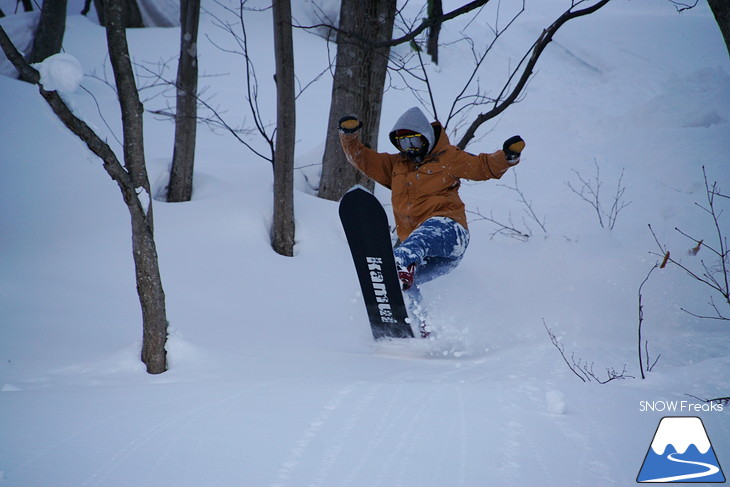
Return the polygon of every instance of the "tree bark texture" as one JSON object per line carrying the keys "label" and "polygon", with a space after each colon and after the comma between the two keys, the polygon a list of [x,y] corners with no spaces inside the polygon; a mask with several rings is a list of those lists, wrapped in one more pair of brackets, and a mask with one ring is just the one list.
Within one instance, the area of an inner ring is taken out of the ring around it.
{"label": "tree bark texture", "polygon": [[166,354],[167,324],[164,292],[160,276],[154,235],[151,192],[145,162],[143,131],[143,109],[136,86],[126,38],[124,19],[125,0],[106,0],[104,14],[107,21],[107,42],[122,114],[125,171],[130,175],[134,194],[124,193],[132,222],[132,235],[137,287],[143,314],[143,338],[142,359],[150,374],[163,373],[166,369]]}
{"label": "tree bark texture", "polygon": [[319,193],[320,198],[338,201],[345,192],[355,184],[361,184],[372,189],[375,184],[348,163],[341,148],[336,128],[338,120],[345,115],[356,115],[363,124],[360,135],[364,144],[377,150],[377,143],[386,73],[390,47],[373,48],[370,44],[357,39],[367,39],[372,42],[385,42],[391,40],[396,9],[396,0],[342,0],[337,48],[336,62]]}
{"label": "tree bark texture", "polygon": [[277,113],[277,123],[274,156],[274,209],[272,233],[272,248],[281,255],[292,256],[295,240],[295,231],[293,193],[293,174],[296,125],[294,63],[290,0],[274,0],[272,5],[274,26],[274,45],[276,69]]}
{"label": "tree bark texture", "polygon": [[729,56],[730,54],[730,1],[726,0],[708,0],[708,3],[712,11],[723,36]]}
{"label": "tree bark texture", "polygon": [[66,0],[45,0],[42,5],[40,18],[38,26],[36,30],[32,47],[28,62],[32,64],[40,62],[52,55],[60,52],[65,31],[67,2]]}
{"label": "tree bark texture", "polygon": [[[126,27],[130,27],[135,28],[140,27],[144,27],[142,16],[138,6],[136,0],[120,0],[123,6],[123,17],[122,24]],[[106,3],[118,0],[93,0],[98,17],[100,25],[106,26],[106,15],[104,11]]]}
{"label": "tree bark texture", "polygon": [[175,136],[172,165],[167,195],[167,202],[178,202],[191,201],[193,190],[193,180],[197,122],[197,97],[198,75],[197,41],[200,10],[200,0],[181,0],[181,30],[180,53],[178,66],[176,86],[177,90],[175,122]]}

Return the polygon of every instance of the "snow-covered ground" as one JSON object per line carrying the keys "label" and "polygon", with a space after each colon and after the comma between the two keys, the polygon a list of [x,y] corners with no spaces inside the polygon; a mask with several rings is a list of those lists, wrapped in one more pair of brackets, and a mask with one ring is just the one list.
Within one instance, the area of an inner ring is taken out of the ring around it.
{"label": "snow-covered ground", "polygon": [[[714,223],[695,203],[706,204],[702,168],[727,194],[730,190],[730,60],[706,2],[679,15],[666,0],[614,0],[596,14],[566,24],[546,50],[523,100],[481,131],[469,151],[492,151],[517,132],[528,142],[521,164],[501,181],[464,182],[461,193],[472,213],[470,249],[458,270],[422,288],[438,332],[435,340],[373,344],[335,204],[311,196],[325,137],[331,79],[327,72],[298,98],[297,109],[296,257],[275,255],[268,242],[272,202],[272,168],[224,132],[199,128],[194,201],[182,204],[155,203],[156,235],[170,323],[169,372],[148,376],[139,360],[141,321],[134,280],[128,216],[116,186],[93,155],[58,121],[34,87],[0,75],[0,484],[7,487],[172,485],[179,486],[604,486],[633,484],[662,416],[700,415],[726,477],[730,472],[730,410],[694,411],[703,404],[685,394],[708,398],[730,395],[730,324],[696,319],[679,308],[709,314],[710,291],[673,266],[654,271],[643,288],[644,332],[652,359],[662,354],[654,370],[641,381],[637,355],[638,287],[659,257],[648,223],[675,258],[692,267],[713,259],[704,247],[695,258],[686,253],[694,244],[675,230],[715,243]],[[76,14],[68,18],[64,50],[80,61],[86,75],[79,90],[65,96],[74,109],[119,152],[120,123],[101,26]],[[207,11],[201,18],[200,62],[207,99],[234,126],[252,126],[243,95],[242,57],[220,50],[235,45]],[[481,50],[494,15],[486,11],[475,21],[472,14],[444,26],[440,66],[430,71],[440,115],[445,114],[469,73],[471,52],[459,33],[466,28]],[[566,0],[530,0],[523,15],[488,56],[481,86],[496,94],[507,70],[570,2]],[[179,39],[177,28],[130,30],[129,40],[147,110],[167,109],[171,94],[154,87],[148,69],[173,79]],[[264,120],[275,121],[270,11],[245,14],[253,45]],[[172,153],[173,124],[149,112],[145,121],[147,160],[153,185],[161,190]],[[610,207],[622,170],[625,207],[612,230],[600,226],[594,210],[567,187],[593,175],[600,167],[601,203]],[[303,86],[326,69],[328,52],[323,39],[300,30],[295,33],[297,74]],[[558,336],[567,356],[591,365],[601,379],[609,367],[635,377],[606,384],[583,383],[569,370],[548,337],[545,324]],[[386,133],[399,114],[418,102],[410,92],[392,87],[386,92],[379,148],[389,151]],[[506,237],[475,212],[532,233],[527,242]],[[311,23],[312,2],[294,2],[298,22]],[[516,186],[546,229],[527,215]],[[33,24],[10,16],[0,22],[10,32],[14,21]],[[719,220],[726,237],[730,232],[727,213]],[[211,1],[203,3],[217,15],[224,15]],[[70,1],[70,13],[80,11],[79,1]],[[388,205],[387,190],[375,192]],[[15,2],[0,2],[7,14]]]}

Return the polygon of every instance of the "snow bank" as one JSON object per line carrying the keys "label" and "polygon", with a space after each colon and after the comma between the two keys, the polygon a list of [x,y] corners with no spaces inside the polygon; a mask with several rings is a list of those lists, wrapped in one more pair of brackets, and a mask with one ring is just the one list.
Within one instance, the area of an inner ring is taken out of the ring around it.
{"label": "snow bank", "polygon": [[564,394],[561,392],[556,390],[546,391],[546,408],[548,413],[556,415],[561,415],[565,414],[567,406],[566,400]]}
{"label": "snow bank", "polygon": [[[272,167],[227,135],[199,129],[193,202],[172,204],[154,201],[155,231],[170,323],[168,373],[149,377],[140,361],[141,316],[135,286],[128,213],[116,187],[95,156],[56,119],[34,86],[0,76],[0,483],[1,487],[102,485],[249,486],[474,486],[607,487],[633,484],[662,416],[671,412],[639,409],[643,401],[670,402],[730,393],[730,327],[696,320],[678,308],[702,310],[710,295],[675,268],[657,270],[644,288],[644,326],[652,358],[662,356],[648,378],[583,384],[567,367],[545,333],[543,319],[560,338],[566,353],[602,374],[610,366],[639,377],[636,355],[637,288],[657,258],[647,222],[687,265],[709,257],[686,255],[690,243],[674,227],[711,240],[717,231],[696,203],[705,198],[701,164],[724,189],[728,188],[729,59],[713,17],[704,3],[680,16],[666,0],[618,1],[564,28],[546,50],[522,102],[511,107],[468,148],[472,151],[494,151],[507,136],[520,133],[528,143],[518,172],[520,188],[539,216],[547,216],[547,233],[532,223],[516,193],[512,173],[500,181],[464,182],[460,191],[469,209],[534,232],[526,243],[495,234],[496,226],[471,214],[471,244],[457,270],[423,287],[438,332],[432,341],[373,343],[335,202],[313,198],[328,116],[330,55],[322,38],[295,29],[296,71],[302,86],[323,73],[297,100],[296,258],[285,258],[270,250]],[[119,105],[111,83],[104,31],[89,18],[69,17],[63,46],[90,74],[74,98],[87,123],[121,153]],[[236,127],[248,128],[241,57],[212,46],[229,40],[208,14],[201,16],[200,54],[206,97]],[[157,78],[140,80],[145,106],[145,148],[151,181],[158,190],[169,172],[174,124],[149,112],[169,108],[163,87],[154,87]],[[439,72],[431,78],[440,112],[448,109],[451,94],[461,88],[473,51],[461,40],[463,28],[475,28],[483,42],[484,23],[470,16],[443,26],[444,51]],[[604,194],[610,195],[624,166],[628,206],[612,232],[599,227],[594,211],[564,184],[594,172],[594,158],[601,164]],[[246,12],[265,125],[275,124],[270,9]],[[129,29],[129,45],[134,60],[174,80],[179,41],[178,29]],[[528,17],[516,24],[503,56],[501,46],[489,55],[489,71],[498,76],[500,59],[511,66],[570,0],[530,2]],[[699,412],[722,466],[730,465],[730,424],[726,410]],[[46,74],[47,89],[76,89],[81,68],[64,57],[41,64],[61,71]],[[383,132],[415,101],[408,90],[389,89],[384,95]],[[316,21],[314,0],[293,5],[301,23]],[[217,1],[205,7],[225,16]],[[388,191],[379,187],[375,193],[387,203]],[[337,1],[317,2],[327,12]],[[242,131],[252,145],[264,143]]]}
{"label": "snow bank", "polygon": [[[25,12],[0,18],[0,24],[19,52],[23,54],[30,50],[33,40],[33,36],[40,17],[40,12]],[[1,48],[0,50],[0,75],[12,77],[18,77],[17,71],[7,58]]]}
{"label": "snow bank", "polygon": [[148,27],[172,27],[180,25],[180,2],[172,0],[143,0],[137,2],[143,19],[144,25]]}

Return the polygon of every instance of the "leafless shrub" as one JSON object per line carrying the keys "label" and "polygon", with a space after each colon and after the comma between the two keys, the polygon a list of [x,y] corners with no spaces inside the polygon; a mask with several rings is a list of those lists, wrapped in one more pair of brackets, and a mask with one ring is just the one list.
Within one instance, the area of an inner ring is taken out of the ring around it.
{"label": "leafless shrub", "polygon": [[[541,220],[534,211],[532,201],[528,201],[523,191],[519,187],[517,175],[517,172],[513,170],[512,172],[514,179],[514,187],[504,184],[500,185],[517,193],[519,200],[522,204],[525,215],[531,220],[538,224],[543,233],[547,233],[544,216]],[[527,227],[526,222],[523,217],[523,221]]]}
{"label": "leafless shrub", "polygon": [[487,221],[495,225],[496,229],[490,234],[493,239],[496,235],[500,235],[522,241],[527,241],[531,236],[529,229],[525,230],[518,229],[513,222],[510,214],[507,223],[496,220],[493,216],[493,212],[488,216],[483,215],[477,207],[477,211],[467,210],[468,214],[477,216],[471,221],[478,221],[482,220]]}
{"label": "leafless shrub", "polygon": [[604,183],[601,177],[600,167],[596,159],[594,159],[595,173],[593,177],[589,178],[584,177],[580,172],[573,170],[580,184],[577,188],[569,181],[565,183],[570,189],[570,190],[595,209],[601,227],[606,228],[613,229],[616,223],[617,218],[620,212],[631,203],[624,200],[625,187],[623,185],[624,168],[622,169],[616,185],[616,189],[613,195],[608,200],[608,210],[601,192],[602,187]]}
{"label": "leafless shrub", "polygon": [[693,243],[692,247],[686,253],[690,258],[698,256],[703,248],[709,251],[712,260],[708,262],[704,259],[700,259],[699,265],[695,263],[686,263],[674,258],[668,248],[661,244],[650,224],[649,228],[661,253],[653,255],[660,255],[663,260],[663,265],[672,264],[683,270],[687,275],[711,289],[714,294],[710,296],[708,304],[713,309],[713,314],[701,314],[680,308],[685,312],[697,318],[730,321],[727,310],[721,308],[715,301],[715,296],[719,295],[726,305],[730,308],[730,249],[726,237],[720,224],[720,220],[724,210],[720,209],[718,198],[722,201],[730,199],[728,195],[722,193],[717,182],[709,183],[704,165],[702,168],[705,186],[707,206],[698,203],[694,204],[709,216],[713,224],[714,230],[713,243],[708,243],[708,239],[690,235],[675,226],[676,231]]}
{"label": "leafless shrub", "polygon": [[638,355],[640,367],[641,378],[645,379],[645,372],[651,372],[661,356],[660,353],[652,363],[650,360],[648,344],[648,340],[644,339],[642,335],[642,327],[644,319],[643,297],[642,292],[644,285],[646,284],[654,270],[660,267],[660,264],[655,264],[650,270],[645,278],[639,287],[638,296]]}
{"label": "leafless shrub", "polygon": [[510,186],[506,184],[499,185],[517,193],[519,200],[523,207],[523,215],[521,219],[521,226],[515,223],[510,213],[506,221],[496,219],[492,211],[488,217],[481,213],[478,208],[474,211],[467,210],[467,213],[476,216],[472,221],[487,221],[495,225],[496,229],[491,233],[491,238],[500,235],[522,241],[526,241],[535,234],[530,227],[529,220],[538,224],[543,233],[547,233],[545,223],[545,217],[540,219],[534,209],[532,201],[527,199],[526,195],[519,186],[516,172],[513,170],[514,182],[514,186]]}
{"label": "leafless shrub", "polygon": [[614,380],[621,380],[634,377],[626,373],[627,364],[625,364],[620,372],[610,366],[605,369],[606,378],[600,378],[594,370],[595,362],[589,362],[585,361],[580,357],[576,357],[575,352],[571,353],[569,360],[566,354],[564,346],[557,337],[547,325],[543,318],[543,324],[547,332],[551,342],[559,352],[563,360],[571,371],[583,382],[596,382],[600,384],[605,384]]}

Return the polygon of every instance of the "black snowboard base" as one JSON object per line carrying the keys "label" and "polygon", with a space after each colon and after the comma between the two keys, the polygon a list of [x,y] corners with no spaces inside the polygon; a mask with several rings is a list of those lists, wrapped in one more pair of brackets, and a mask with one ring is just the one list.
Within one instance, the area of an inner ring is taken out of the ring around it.
{"label": "black snowboard base", "polygon": [[355,186],[344,195],[339,206],[339,214],[351,252],[361,288],[373,335],[376,340],[387,338],[410,338],[414,336],[408,319],[408,315],[396,269],[389,231],[387,215],[381,204],[374,195],[361,186]]}

